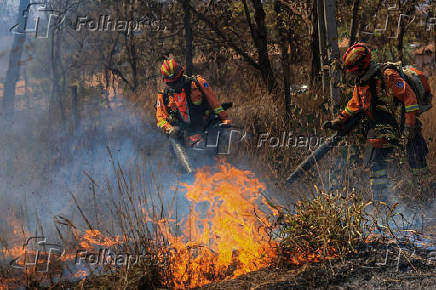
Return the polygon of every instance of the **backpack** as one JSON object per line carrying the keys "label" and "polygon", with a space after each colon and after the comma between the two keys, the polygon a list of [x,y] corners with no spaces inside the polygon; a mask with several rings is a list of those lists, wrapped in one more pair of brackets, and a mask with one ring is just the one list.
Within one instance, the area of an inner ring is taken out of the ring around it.
{"label": "backpack", "polygon": [[[166,87],[163,92],[159,92],[162,94],[163,94],[163,100],[165,105],[167,106],[169,102],[169,95],[173,93],[173,89]],[[190,77],[185,75],[183,76],[189,81],[194,82],[199,89],[202,94],[203,98],[204,97],[204,93],[197,78],[198,77],[192,76]],[[186,93],[188,98],[187,98],[188,100],[191,92],[191,83],[189,83],[187,82],[184,88],[185,88]]]}
{"label": "backpack", "polygon": [[419,114],[429,110],[432,108],[432,95],[428,79],[423,73],[423,72],[411,66],[403,67],[400,61],[395,63],[391,62],[388,62],[382,65],[382,73],[387,69],[393,69],[397,71],[400,75],[412,89],[416,96],[419,107]]}
{"label": "backpack", "polygon": [[[201,123],[203,120],[203,112],[207,111],[211,111],[209,103],[204,101],[205,94],[196,76],[190,76],[184,75],[187,82],[185,83],[184,87],[186,94],[187,107],[189,112],[190,118],[194,118],[194,120],[190,120],[189,124],[190,123]],[[202,95],[203,101],[200,106],[199,104],[194,106],[190,97],[191,93],[191,88],[193,81],[197,87],[200,91]],[[166,107],[169,103],[169,97],[174,93],[174,89],[170,88],[171,87],[166,87],[162,93],[163,95],[163,102]],[[173,115],[174,119],[184,122],[179,115],[180,112],[175,111],[170,113],[170,115]]]}

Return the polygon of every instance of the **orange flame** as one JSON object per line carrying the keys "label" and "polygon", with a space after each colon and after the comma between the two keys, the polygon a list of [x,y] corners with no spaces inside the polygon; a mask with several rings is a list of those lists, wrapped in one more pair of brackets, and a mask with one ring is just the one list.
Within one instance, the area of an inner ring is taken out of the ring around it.
{"label": "orange flame", "polygon": [[[173,281],[163,281],[170,287],[179,288],[189,288],[198,287],[216,281],[234,278],[243,274],[273,265],[277,258],[277,242],[271,240],[268,231],[271,226],[271,214],[277,217],[278,211],[270,206],[261,192],[265,190],[266,186],[256,178],[252,172],[235,168],[222,160],[215,169],[205,168],[197,171],[193,184],[182,184],[186,191],[186,197],[191,203],[190,213],[185,221],[177,226],[185,226],[181,234],[174,234],[172,230],[175,220],[171,218],[161,219],[157,223],[160,232],[168,246],[160,252],[162,259],[170,257],[168,266],[173,277]],[[78,232],[74,232],[79,242],[80,247],[91,250],[97,246],[107,248],[121,246],[128,238],[119,236],[111,237],[106,236],[98,230],[87,230],[82,237]],[[324,259],[334,258],[337,250],[331,249],[327,256],[319,251],[313,253],[293,254],[290,258],[290,262],[297,265],[309,262],[318,262]],[[25,252],[21,246],[9,250],[9,254],[17,255]],[[86,271],[78,270],[73,277],[82,279],[88,275]],[[74,259],[74,253],[67,253],[60,258],[64,261],[70,261]],[[152,220],[144,207],[143,212],[148,220]],[[13,232],[18,232],[18,226]]]}
{"label": "orange flame", "polygon": [[81,237],[81,241],[79,244],[82,248],[89,249],[93,248],[93,246],[100,246],[108,248],[116,245],[120,243],[120,238],[121,237],[117,236],[113,239],[103,235],[99,230],[87,230],[84,235],[85,236]]}
{"label": "orange flame", "polygon": [[168,240],[173,250],[172,255],[171,269],[175,278],[175,288],[197,287],[218,280],[232,278],[271,265],[276,256],[275,245],[270,239],[266,230],[269,225],[269,219],[262,206],[269,207],[265,202],[260,193],[266,188],[251,172],[234,168],[227,163],[221,162],[218,166],[218,171],[213,173],[210,169],[198,170],[193,185],[183,184],[187,191],[186,196],[191,203],[191,213],[186,221],[182,237],[172,235],[165,225],[165,221],[161,221],[160,225]]}
{"label": "orange flame", "polygon": [[21,222],[12,215],[6,217],[7,220],[7,225],[11,228],[9,233],[6,234],[9,235],[5,237],[5,241],[11,242],[12,246],[10,247],[2,247],[0,250],[0,254],[6,257],[17,257],[25,254],[25,249],[23,246],[24,240],[25,242],[26,237],[31,236],[25,229]]}

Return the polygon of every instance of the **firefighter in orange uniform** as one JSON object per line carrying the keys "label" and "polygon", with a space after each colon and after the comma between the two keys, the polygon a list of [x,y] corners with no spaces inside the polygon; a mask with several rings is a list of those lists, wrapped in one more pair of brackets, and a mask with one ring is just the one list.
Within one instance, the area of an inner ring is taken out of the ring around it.
{"label": "firefighter in orange uniform", "polygon": [[357,43],[348,49],[342,58],[347,72],[352,73],[356,78],[356,84],[354,88],[353,96],[348,102],[346,107],[335,120],[324,123],[324,129],[330,129],[340,130],[347,120],[361,110],[365,112],[369,123],[367,137],[372,148],[370,160],[371,164],[370,183],[375,199],[385,200],[382,194],[388,189],[387,168],[388,162],[392,160],[393,149],[400,144],[399,140],[402,135],[408,140],[407,145],[408,161],[412,172],[416,175],[423,175],[428,173],[425,156],[428,152],[427,146],[421,132],[421,124],[416,115],[419,111],[419,106],[414,92],[408,84],[395,69],[385,68],[371,60],[371,50],[363,44]]}
{"label": "firefighter in orange uniform", "polygon": [[204,130],[213,114],[219,117],[222,125],[230,125],[231,121],[228,117],[227,113],[220,104],[216,95],[205,79],[200,76],[190,77],[183,74],[184,68],[175,62],[175,60],[165,60],[161,67],[161,72],[163,79],[167,86],[164,91],[158,94],[157,99],[157,109],[156,114],[157,122],[157,126],[170,136],[179,137],[200,132]]}

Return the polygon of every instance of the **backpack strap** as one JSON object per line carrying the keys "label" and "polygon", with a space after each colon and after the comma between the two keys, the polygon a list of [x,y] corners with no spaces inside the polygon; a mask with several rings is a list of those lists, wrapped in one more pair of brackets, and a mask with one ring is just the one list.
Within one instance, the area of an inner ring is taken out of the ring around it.
{"label": "backpack strap", "polygon": [[[192,85],[192,81],[188,81],[188,82],[185,83],[184,88],[186,95],[186,97],[188,109],[189,112],[191,109],[193,104],[192,103],[191,97]],[[189,78],[187,79],[189,80]]]}
{"label": "backpack strap", "polygon": [[161,92],[163,96],[163,102],[165,106],[168,106],[169,102],[169,88],[166,87],[163,92]]}
{"label": "backpack strap", "polygon": [[[205,97],[206,95],[201,85],[196,76],[190,76],[192,77],[186,76],[186,78],[187,78],[196,84],[197,87],[200,91],[202,95],[203,101],[202,100],[203,108],[206,110],[211,109],[211,108],[208,101],[204,102]],[[189,88],[189,93],[191,92],[191,88]]]}
{"label": "backpack strap", "polygon": [[[185,76],[186,78],[190,80],[190,81],[195,83],[197,87],[200,91],[202,93],[202,97],[206,96],[205,95],[205,93],[202,88],[199,81],[198,80],[196,76]],[[191,90],[191,89],[192,88],[188,89]]]}
{"label": "backpack strap", "polygon": [[383,73],[384,71],[382,66],[380,70],[379,68],[376,73],[368,81],[371,94],[370,107],[374,118],[376,123],[380,122],[382,120],[386,120],[396,131],[400,130],[399,124],[393,115],[381,109],[377,108],[378,93],[377,92],[377,80],[381,80],[381,90],[386,91],[386,85],[384,79]]}

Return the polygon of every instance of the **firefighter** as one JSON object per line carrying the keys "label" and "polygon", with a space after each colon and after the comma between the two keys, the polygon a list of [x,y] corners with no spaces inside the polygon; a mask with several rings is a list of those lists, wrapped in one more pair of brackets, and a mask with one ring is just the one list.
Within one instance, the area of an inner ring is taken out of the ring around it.
{"label": "firefighter", "polygon": [[220,120],[222,125],[230,125],[231,121],[228,117],[227,113],[223,108],[219,102],[216,95],[206,80],[200,76],[192,77],[184,75],[184,68],[174,60],[170,59],[164,61],[161,67],[161,72],[163,79],[167,86],[163,92],[158,94],[157,99],[157,108],[156,112],[157,126],[167,134],[174,137],[180,137],[188,131],[191,133],[197,133],[205,129],[212,115],[215,114]]}
{"label": "firefighter", "polygon": [[392,160],[394,148],[400,146],[400,139],[403,135],[407,141],[407,147],[408,161],[413,175],[426,175],[428,171],[425,157],[428,152],[427,146],[421,132],[421,124],[417,117],[419,110],[417,99],[412,89],[396,70],[391,68],[384,69],[381,64],[378,64],[371,60],[371,50],[362,43],[357,43],[349,48],[343,56],[343,62],[347,72],[353,74],[356,78],[353,95],[344,109],[335,120],[323,123],[324,129],[340,130],[347,121],[351,117],[361,110],[366,114],[368,122],[368,128],[366,136],[372,148],[369,160],[371,164],[370,169],[370,184],[375,199],[385,200],[383,193],[388,189],[387,169],[388,162]]}

